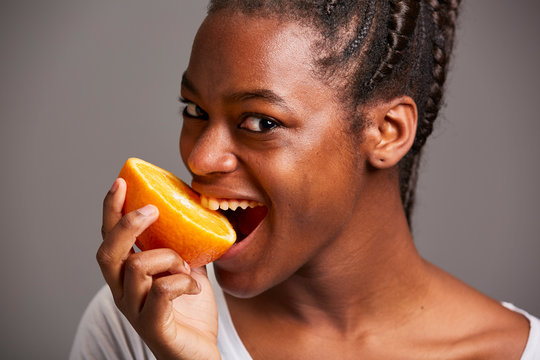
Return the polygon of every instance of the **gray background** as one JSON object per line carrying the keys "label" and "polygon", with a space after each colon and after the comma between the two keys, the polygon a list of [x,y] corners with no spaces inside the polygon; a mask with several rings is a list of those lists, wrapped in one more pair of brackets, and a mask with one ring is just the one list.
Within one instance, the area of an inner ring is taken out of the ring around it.
{"label": "gray background", "polygon": [[[206,1],[148,0],[51,0],[47,1],[7,0],[0,1],[0,152],[1,160],[0,273],[3,278],[0,300],[0,350],[4,359],[66,358],[77,323],[90,298],[103,283],[94,256],[100,240],[101,201],[124,161],[130,156],[139,156],[188,178],[178,155],[179,116],[177,98],[181,73],[187,64],[192,38],[204,14]],[[540,3],[532,0],[508,1],[474,0],[464,3],[455,59],[448,87],[447,107],[429,144],[421,178],[415,222],[416,242],[425,257],[496,299],[510,301],[540,316],[540,193],[538,189],[540,170],[540,122],[537,115],[540,98],[540,60],[539,21]]]}

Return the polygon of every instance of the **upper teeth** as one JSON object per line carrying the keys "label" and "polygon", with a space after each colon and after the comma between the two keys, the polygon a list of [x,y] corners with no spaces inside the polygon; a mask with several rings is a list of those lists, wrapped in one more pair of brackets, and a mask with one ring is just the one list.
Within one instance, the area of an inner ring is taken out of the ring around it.
{"label": "upper teeth", "polygon": [[219,199],[211,197],[205,195],[201,195],[200,198],[202,206],[211,210],[216,210],[220,209],[225,210],[231,210],[235,211],[238,207],[245,209],[249,207],[252,208],[259,206],[264,206],[260,203],[255,201],[242,200],[232,199]]}

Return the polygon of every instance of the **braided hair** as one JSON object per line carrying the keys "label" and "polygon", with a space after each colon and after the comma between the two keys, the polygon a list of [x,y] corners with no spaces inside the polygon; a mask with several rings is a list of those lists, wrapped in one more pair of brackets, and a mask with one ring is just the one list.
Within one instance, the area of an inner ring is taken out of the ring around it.
{"label": "braided hair", "polygon": [[316,41],[314,55],[320,77],[339,89],[356,116],[351,121],[351,131],[363,130],[369,120],[355,111],[371,101],[388,100],[405,94],[413,98],[418,108],[418,122],[415,140],[410,150],[399,164],[399,182],[402,202],[409,224],[414,204],[415,192],[422,149],[431,132],[443,100],[443,90],[454,39],[454,33],[460,0],[238,0],[211,0],[208,9],[209,14],[225,9],[241,12],[245,14],[296,21],[317,30],[322,36]]}

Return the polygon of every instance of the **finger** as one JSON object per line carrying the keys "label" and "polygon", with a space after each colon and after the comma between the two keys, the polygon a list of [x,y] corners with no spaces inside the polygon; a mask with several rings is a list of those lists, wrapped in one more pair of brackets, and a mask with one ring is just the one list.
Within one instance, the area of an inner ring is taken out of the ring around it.
{"label": "finger", "polygon": [[205,292],[209,289],[211,289],[211,285],[208,279],[207,269],[206,265],[203,265],[203,266],[191,269],[191,273],[190,274],[197,282],[201,288],[201,291]]}
{"label": "finger", "polygon": [[158,218],[158,211],[156,207],[152,205],[147,205],[139,209],[129,213],[122,217],[107,235],[98,250],[96,257],[104,277],[111,289],[115,299],[122,298],[123,271],[124,263],[132,252],[133,245],[140,234]]}
{"label": "finger", "polygon": [[171,313],[173,310],[172,301],[182,295],[196,295],[201,291],[197,282],[192,276],[182,273],[178,274],[174,274],[156,279],[153,282],[141,312],[141,321],[151,321],[156,325],[164,324],[171,319]]}
{"label": "finger", "polygon": [[190,268],[178,254],[170,249],[155,249],[141,252],[130,255],[125,264],[124,283],[124,291],[122,301],[127,311],[134,315],[138,314],[141,310],[147,295],[150,290],[155,275],[160,275],[165,273],[174,274],[190,274]]}
{"label": "finger", "polygon": [[101,230],[103,239],[107,233],[111,231],[114,226],[119,222],[122,217],[122,210],[125,198],[127,186],[125,180],[121,178],[117,178],[113,183],[103,202],[103,213],[102,228]]}

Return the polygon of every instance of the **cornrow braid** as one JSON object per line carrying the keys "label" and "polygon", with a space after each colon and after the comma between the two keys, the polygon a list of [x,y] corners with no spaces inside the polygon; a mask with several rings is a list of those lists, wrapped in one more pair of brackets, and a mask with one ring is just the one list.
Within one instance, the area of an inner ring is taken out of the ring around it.
{"label": "cornrow braid", "polygon": [[460,0],[448,1],[444,1],[428,0],[428,4],[431,9],[433,22],[435,26],[435,34],[432,39],[433,47],[433,63],[432,74],[433,80],[431,84],[423,118],[422,123],[419,127],[419,134],[414,145],[415,149],[418,150],[423,146],[427,138],[431,134],[433,127],[433,123],[437,116],[440,108],[443,92],[443,87],[446,79],[448,59],[453,43],[455,21],[457,17],[457,11]]}
{"label": "cornrow braid", "polygon": [[453,47],[454,31],[457,18],[460,0],[426,0],[432,23],[432,34],[431,39],[432,53],[431,80],[427,93],[427,97],[423,109],[423,116],[419,117],[416,137],[411,150],[400,165],[400,184],[403,204],[408,220],[410,217],[414,204],[415,194],[421,151],[428,137],[433,132],[433,124],[437,117],[442,104],[444,86],[446,79],[450,53]]}
{"label": "cornrow braid", "polygon": [[348,58],[353,55],[362,44],[369,33],[375,14],[376,10],[376,0],[369,0],[369,1],[364,20],[357,30],[357,35],[345,50],[344,54],[346,58]]}
{"label": "cornrow braid", "polygon": [[390,8],[391,14],[388,23],[387,52],[385,58],[379,65],[376,71],[367,84],[368,89],[371,90],[381,81],[391,75],[395,67],[402,59],[403,53],[408,46],[411,37],[415,29],[420,6],[418,0],[407,0],[403,1],[395,0],[390,0]]}

